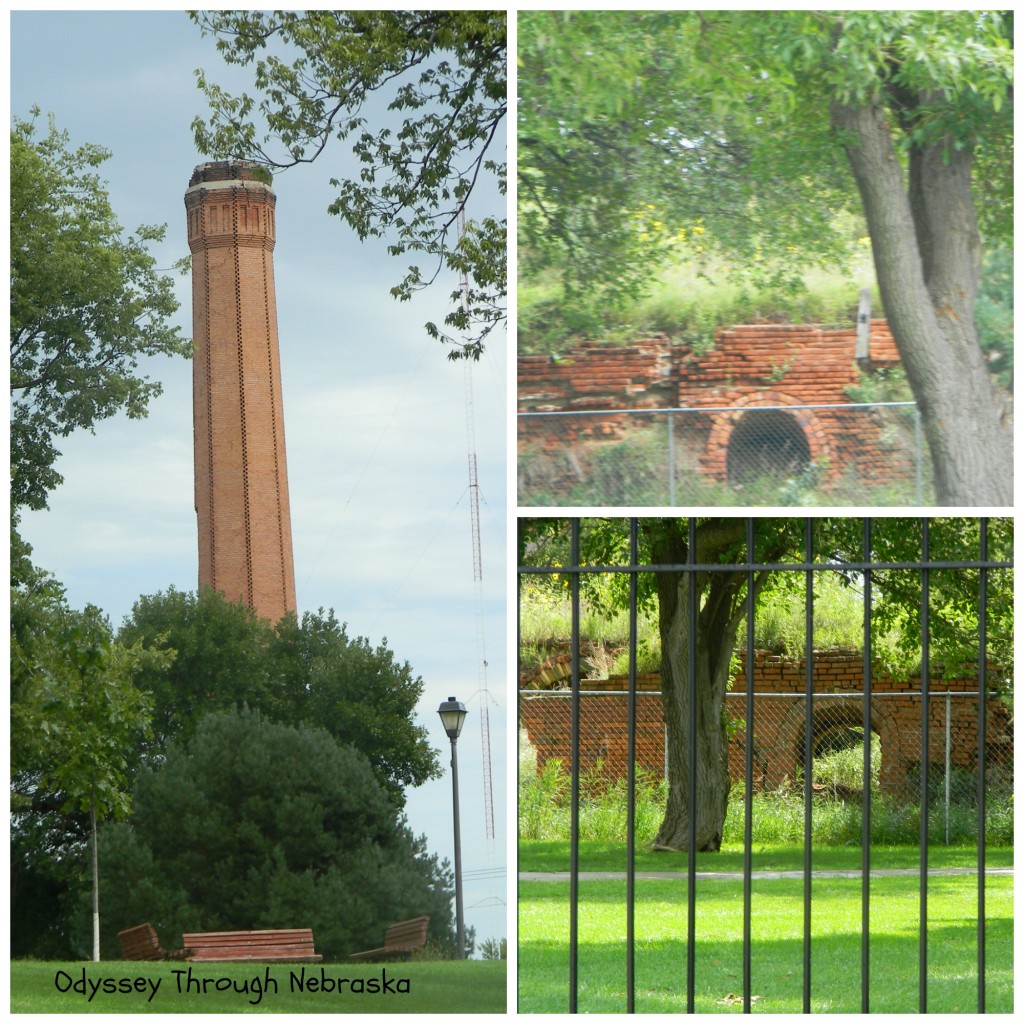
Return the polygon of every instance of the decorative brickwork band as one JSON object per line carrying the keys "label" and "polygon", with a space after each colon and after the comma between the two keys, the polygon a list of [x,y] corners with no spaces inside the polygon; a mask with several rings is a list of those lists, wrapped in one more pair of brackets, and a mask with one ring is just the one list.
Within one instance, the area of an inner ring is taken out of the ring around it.
{"label": "decorative brickwork band", "polygon": [[271,622],[296,609],[272,252],[275,244],[275,193],[255,176],[255,164],[237,161],[203,164],[196,168],[185,196],[193,284],[195,497],[199,539],[199,586],[218,590],[231,600],[242,601]]}

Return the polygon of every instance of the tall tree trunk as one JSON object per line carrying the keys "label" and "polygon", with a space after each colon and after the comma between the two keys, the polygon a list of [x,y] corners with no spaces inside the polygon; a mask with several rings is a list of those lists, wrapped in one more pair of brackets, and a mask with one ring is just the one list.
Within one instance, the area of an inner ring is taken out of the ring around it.
{"label": "tall tree trunk", "polygon": [[92,866],[93,954],[93,962],[100,962],[99,894],[98,849],[98,834],[95,795],[94,794],[90,807],[90,813]]}
{"label": "tall tree trunk", "polygon": [[[742,615],[741,593],[745,590],[745,577],[738,573],[697,572],[694,590],[698,607],[696,637],[690,635],[691,573],[663,573],[658,575],[659,619],[662,653],[661,686],[668,752],[668,791],[665,816],[654,844],[659,849],[687,850],[691,823],[695,823],[697,850],[718,850],[721,845],[730,787],[724,701],[729,681],[729,665]],[[702,524],[697,531],[697,564],[714,563],[725,548],[739,543],[743,536],[743,521],[721,519]],[[652,550],[654,564],[684,564],[687,560],[688,540],[684,521],[664,521],[654,530]],[[690,649],[696,642],[696,804],[691,813],[689,796],[691,720]]]}
{"label": "tall tree trunk", "polygon": [[910,159],[910,181],[907,185],[885,110],[878,101],[854,107],[834,100],[831,106],[831,125],[841,133],[865,211],[883,305],[921,414],[932,457],[938,503],[945,505],[1012,505],[1012,437],[1001,421],[1001,411],[979,346],[974,322],[974,302],[978,284],[980,248],[970,186],[971,152],[934,144],[914,149]]}

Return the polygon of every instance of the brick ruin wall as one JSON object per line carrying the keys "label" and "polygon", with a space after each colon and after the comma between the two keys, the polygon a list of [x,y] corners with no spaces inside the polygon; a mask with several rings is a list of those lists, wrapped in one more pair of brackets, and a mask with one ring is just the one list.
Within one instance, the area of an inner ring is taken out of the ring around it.
{"label": "brick ruin wall", "polygon": [[[805,700],[793,697],[805,692],[805,661],[758,652],[754,672],[754,692],[760,695],[754,702],[754,788],[772,790],[796,780],[804,750]],[[872,728],[881,745],[880,787],[887,792],[912,798],[921,754],[921,715],[920,678],[897,682],[884,675],[873,675]],[[580,733],[580,771],[599,772],[609,779],[625,776],[627,763],[628,701],[626,680],[614,677],[610,680],[581,682],[581,689],[611,692],[581,696]],[[815,654],[813,675],[815,695],[812,742],[817,743],[831,730],[863,725],[863,664],[859,652]],[[519,696],[519,727],[536,753],[538,770],[549,760],[557,758],[567,765],[570,759],[571,703],[568,697],[528,691]],[[664,770],[664,725],[657,673],[638,676],[635,739],[636,763],[659,778]],[[951,765],[973,772],[978,758],[978,697],[953,697],[949,703]],[[977,679],[932,680],[929,713],[929,771],[943,773],[946,744],[946,691],[975,693]],[[1012,765],[1012,725],[1007,707],[991,697],[988,704],[987,753],[989,765]],[[740,667],[725,707],[732,718],[741,721],[744,715],[745,669]],[[735,782],[744,778],[744,737],[742,728],[729,744],[730,774]]]}
{"label": "brick ruin wall", "polygon": [[[521,355],[518,362],[518,412],[608,411],[608,415],[553,419],[519,419],[519,447],[540,446],[552,449],[582,442],[623,440],[635,425],[655,423],[657,418],[616,415],[616,410],[729,408],[736,411],[687,414],[686,429],[700,447],[700,469],[714,479],[726,480],[730,439],[747,410],[765,406],[794,407],[791,414],[806,438],[811,461],[828,467],[833,477],[852,464],[862,479],[874,482],[892,477],[895,457],[876,416],[861,410],[811,410],[795,406],[851,404],[847,389],[860,383],[862,369],[870,372],[899,365],[898,352],[885,320],[871,320],[870,360],[857,362],[855,330],[769,324],[747,325],[717,332],[715,348],[701,356],[661,335],[621,348],[588,341],[560,357]],[[899,466],[899,475],[906,475],[910,466]]]}

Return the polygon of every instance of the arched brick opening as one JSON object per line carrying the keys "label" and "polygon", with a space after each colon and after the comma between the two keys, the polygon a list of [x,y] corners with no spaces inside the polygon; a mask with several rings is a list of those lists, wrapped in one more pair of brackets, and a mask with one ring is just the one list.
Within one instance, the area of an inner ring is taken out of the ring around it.
{"label": "arched brick opening", "polygon": [[754,409],[740,415],[729,436],[726,458],[726,478],[729,485],[741,485],[762,477],[781,477],[798,476],[806,470],[811,460],[810,446],[804,430],[793,414],[774,409],[758,410]]}
{"label": "arched brick opening", "polygon": [[[744,442],[756,444],[759,435],[764,433],[758,424],[768,424],[768,432],[783,440],[789,439],[789,458],[782,451],[780,460],[788,465],[793,453],[805,453],[803,465],[831,463],[831,453],[826,430],[812,410],[804,408],[789,394],[769,390],[738,398],[735,411],[712,414],[712,424],[702,462],[704,470],[718,479],[736,483],[732,475],[734,467],[743,473],[742,450]],[[774,468],[768,472],[777,475],[780,469]],[[766,474],[755,471],[753,476]]]}
{"label": "arched brick opening", "polygon": [[[845,697],[826,697],[815,700],[812,713],[812,750],[815,757],[835,748],[853,733],[860,734],[863,727],[863,698],[859,696]],[[879,777],[879,788],[891,792],[900,791],[902,783],[902,744],[899,725],[890,708],[881,700],[873,700],[871,704],[870,729],[881,745],[881,763]],[[790,779],[796,779],[801,772],[804,758],[806,717],[803,701],[792,706],[777,730],[775,743],[778,751],[783,753],[787,769],[786,774]]]}

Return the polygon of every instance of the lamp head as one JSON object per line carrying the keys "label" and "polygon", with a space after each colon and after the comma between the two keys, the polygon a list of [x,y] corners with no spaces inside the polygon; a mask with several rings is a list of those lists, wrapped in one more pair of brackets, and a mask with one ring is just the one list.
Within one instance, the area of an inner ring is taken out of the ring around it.
{"label": "lamp head", "polygon": [[449,699],[441,704],[438,711],[447,735],[453,740],[457,739],[461,731],[467,712],[465,705],[458,701],[453,697],[449,697]]}

